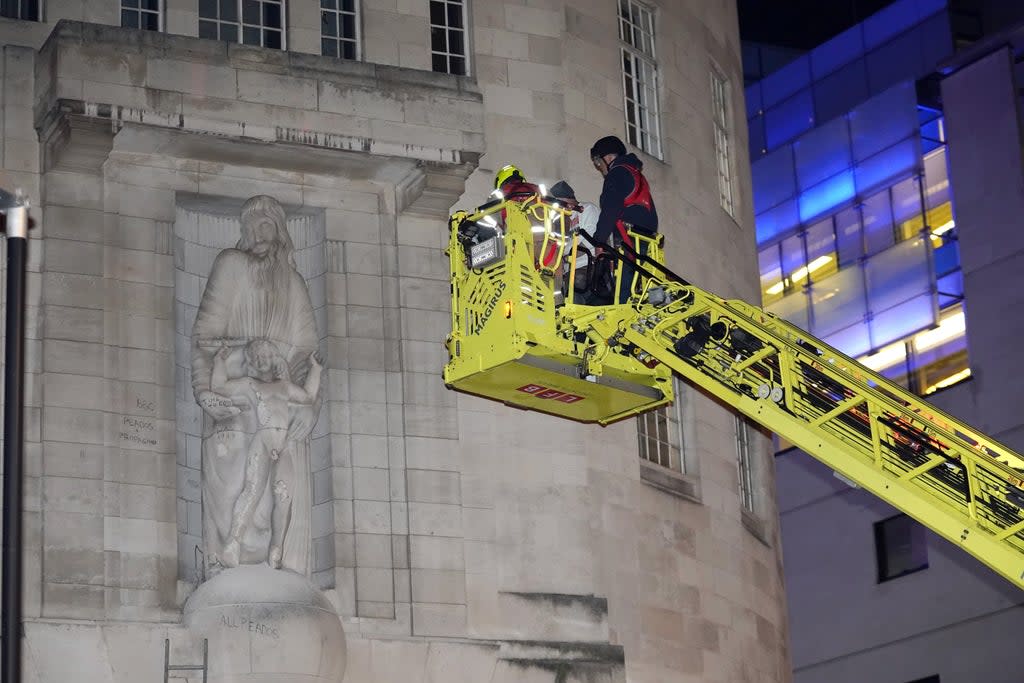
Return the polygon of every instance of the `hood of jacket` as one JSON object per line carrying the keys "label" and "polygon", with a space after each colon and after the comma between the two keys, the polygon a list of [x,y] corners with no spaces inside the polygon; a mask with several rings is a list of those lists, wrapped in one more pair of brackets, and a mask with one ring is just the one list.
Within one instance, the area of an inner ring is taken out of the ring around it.
{"label": "hood of jacket", "polygon": [[643,167],[643,163],[634,153],[626,153],[628,154],[621,155],[615,158],[609,166],[610,169],[620,165],[626,165],[634,167],[638,170],[642,171]]}

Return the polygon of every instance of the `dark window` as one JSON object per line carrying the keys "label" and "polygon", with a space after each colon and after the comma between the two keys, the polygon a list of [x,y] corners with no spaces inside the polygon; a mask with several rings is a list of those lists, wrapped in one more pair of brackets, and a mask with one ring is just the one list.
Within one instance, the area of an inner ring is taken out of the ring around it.
{"label": "dark window", "polygon": [[464,0],[430,0],[430,17],[432,64],[432,71],[463,75],[468,74],[466,36],[465,30],[466,22]]}
{"label": "dark window", "polygon": [[121,27],[155,31],[160,31],[162,27],[162,0],[121,0]]}
{"label": "dark window", "polygon": [[908,682],[909,683],[940,683],[940,679],[939,675],[934,675]]}
{"label": "dark window", "polygon": [[[880,583],[928,568],[927,551],[927,537],[924,527],[908,516],[901,514],[875,523],[874,528],[878,575],[878,582]],[[914,683],[927,683],[928,679]]]}
{"label": "dark window", "polygon": [[345,59],[357,59],[359,38],[357,33],[358,19],[358,3],[354,0],[320,0],[321,8],[321,46],[323,55],[333,57]]}
{"label": "dark window", "polygon": [[[642,459],[685,475],[684,445],[681,408],[682,401],[678,398],[673,405],[637,416],[638,428],[639,454]],[[674,381],[674,390],[677,396],[685,390],[679,381]]]}
{"label": "dark window", "polygon": [[284,7],[283,0],[198,0],[199,16],[199,37],[208,38],[259,46],[275,49],[284,49]]}
{"label": "dark window", "polygon": [[731,116],[731,88],[727,79],[716,69],[711,69],[711,79],[712,101],[716,155],[721,206],[731,216],[735,216],[733,178],[731,167],[732,131]]}
{"label": "dark window", "polygon": [[754,471],[755,467],[751,439],[752,428],[748,420],[740,415],[735,415],[737,461],[739,484],[739,489],[742,507],[750,513],[756,513],[755,480],[756,476]]}
{"label": "dark window", "polygon": [[0,0],[0,16],[8,18],[32,21],[41,21],[40,0]]}

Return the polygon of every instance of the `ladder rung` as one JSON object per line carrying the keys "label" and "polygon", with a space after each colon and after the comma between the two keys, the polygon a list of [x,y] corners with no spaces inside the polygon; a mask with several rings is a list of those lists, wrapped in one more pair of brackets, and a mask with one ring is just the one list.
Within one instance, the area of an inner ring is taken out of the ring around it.
{"label": "ladder rung", "polygon": [[203,638],[203,664],[182,664],[174,665],[170,664],[170,640],[165,638],[164,669],[164,683],[169,683],[169,673],[172,671],[202,671],[202,682],[206,683],[208,675],[208,639]]}

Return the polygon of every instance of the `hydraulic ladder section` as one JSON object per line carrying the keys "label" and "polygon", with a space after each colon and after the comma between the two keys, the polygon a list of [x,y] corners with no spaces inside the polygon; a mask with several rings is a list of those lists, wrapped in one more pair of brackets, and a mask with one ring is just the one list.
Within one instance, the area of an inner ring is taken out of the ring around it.
{"label": "hydraulic ladder section", "polygon": [[911,516],[975,556],[1024,589],[1024,490],[1024,457],[991,440],[788,323],[743,302],[722,300],[695,287],[661,283],[674,300],[664,305],[641,304],[620,314],[590,315],[575,320],[605,337],[609,345],[633,345],[652,355],[693,384],[713,394],[757,422],[770,429],[842,475]]}
{"label": "hydraulic ladder section", "polygon": [[[670,370],[794,444],[841,475],[914,518],[973,555],[1019,587],[1024,587],[1024,458],[785,321],[745,302],[722,299],[676,277],[657,260],[633,254],[641,273],[628,304],[601,306],[559,305],[547,319],[530,321],[501,295],[489,316],[503,319],[506,334],[474,339],[474,330],[487,328],[487,319],[476,327],[465,327],[463,318],[471,307],[463,298],[494,268],[514,263],[506,256],[480,268],[453,269],[453,333],[447,341],[452,358],[445,370],[446,383],[459,390],[461,382],[491,375],[491,385],[472,393],[574,419],[604,423],[666,404],[672,391],[662,380]],[[553,359],[568,383],[547,389],[555,394],[589,386],[603,392],[605,375],[661,390],[661,395],[625,408],[614,406],[605,414],[576,415],[570,410],[585,400],[560,404],[557,397],[508,400],[537,365],[530,357]],[[527,218],[516,202],[499,203],[505,219],[491,235],[507,243],[543,232]],[[480,213],[452,217],[453,263],[475,246],[455,235],[482,217]],[[572,256],[566,267],[571,289],[578,246],[567,232],[553,233]],[[471,358],[460,357],[455,343],[471,351]],[[553,298],[554,278],[547,284],[546,294]],[[507,376],[498,377],[494,370],[503,368]]]}

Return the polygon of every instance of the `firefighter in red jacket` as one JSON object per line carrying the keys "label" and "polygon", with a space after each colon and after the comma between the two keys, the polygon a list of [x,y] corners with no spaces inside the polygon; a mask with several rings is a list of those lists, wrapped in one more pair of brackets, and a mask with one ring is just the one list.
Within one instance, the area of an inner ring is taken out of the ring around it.
{"label": "firefighter in red jacket", "polygon": [[495,182],[495,189],[500,192],[504,198],[514,200],[523,200],[529,197],[540,193],[539,187],[532,183],[527,182],[520,169],[513,165],[505,165],[496,173]]}
{"label": "firefighter in red jacket", "polygon": [[[530,198],[541,194],[539,186],[528,182],[522,172],[515,165],[504,165],[495,175],[495,188],[506,200],[522,202]],[[535,233],[534,241],[535,265],[554,269],[558,250],[557,244],[549,242],[546,252],[543,257],[538,253],[543,245],[544,237],[543,233]],[[504,208],[501,213],[502,223],[506,218]]]}
{"label": "firefighter in red jacket", "polygon": [[[647,180],[642,173],[643,163],[633,153],[628,153],[622,141],[617,136],[607,136],[595,142],[589,153],[596,169],[605,177],[599,206],[601,211],[594,237],[596,244],[606,244],[610,236],[615,247],[623,243],[635,248],[628,230],[643,234],[655,235],[658,229],[658,216]],[[635,273],[632,259],[627,257],[622,263],[622,280],[619,303],[624,303],[629,297]]]}

